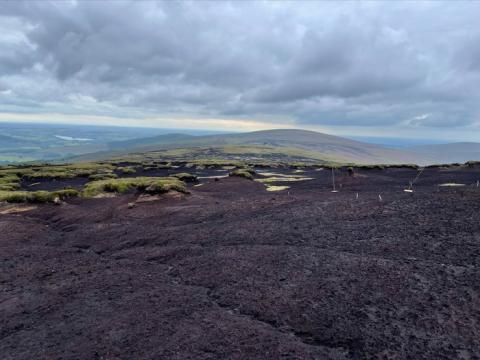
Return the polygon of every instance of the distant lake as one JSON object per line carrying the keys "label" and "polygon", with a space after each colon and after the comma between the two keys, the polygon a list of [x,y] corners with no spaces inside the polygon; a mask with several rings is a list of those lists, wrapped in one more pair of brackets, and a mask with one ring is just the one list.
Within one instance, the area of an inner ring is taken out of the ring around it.
{"label": "distant lake", "polygon": [[62,140],[75,141],[91,141],[94,139],[86,138],[78,138],[67,136],[56,135],[54,136]]}

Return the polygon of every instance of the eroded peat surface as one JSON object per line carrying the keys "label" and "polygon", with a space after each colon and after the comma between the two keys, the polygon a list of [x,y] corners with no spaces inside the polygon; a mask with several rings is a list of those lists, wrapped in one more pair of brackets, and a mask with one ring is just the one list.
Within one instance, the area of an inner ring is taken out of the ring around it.
{"label": "eroded peat surface", "polygon": [[[290,186],[281,191],[268,192],[264,183],[237,177],[215,179],[207,177],[199,186],[189,186],[189,194],[171,193],[154,197],[131,194],[108,198],[70,199],[61,205],[1,205],[0,210],[0,358],[5,359],[417,359],[477,359],[480,355],[480,188],[475,184],[480,177],[479,168],[426,169],[413,187],[413,194],[403,191],[417,174],[417,169],[391,169],[336,173],[336,193],[332,193],[331,171],[315,169],[294,172],[310,180],[275,182],[277,186]],[[278,175],[287,171],[262,169]],[[442,184],[461,184],[465,186],[438,186]]]}

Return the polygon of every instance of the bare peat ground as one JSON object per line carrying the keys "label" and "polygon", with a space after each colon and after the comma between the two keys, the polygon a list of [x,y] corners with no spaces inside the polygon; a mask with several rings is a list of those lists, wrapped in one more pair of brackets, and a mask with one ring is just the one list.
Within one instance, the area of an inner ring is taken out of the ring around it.
{"label": "bare peat ground", "polygon": [[[451,170],[427,169],[418,181],[413,194],[402,192],[417,170],[397,169],[363,171],[352,177],[343,172],[337,174],[338,193],[330,193],[330,170],[305,172],[315,180],[288,184],[290,191],[271,193],[260,183],[240,178],[209,179],[186,195],[169,194],[155,200],[129,195],[113,198],[72,200],[60,206],[44,205],[23,212],[7,211],[8,205],[0,208],[0,359],[416,359],[479,359],[480,352],[480,189],[474,185],[480,177],[479,168]],[[441,188],[436,185],[445,182],[463,183],[467,186],[456,188]],[[127,204],[137,200],[136,206],[130,209]]]}

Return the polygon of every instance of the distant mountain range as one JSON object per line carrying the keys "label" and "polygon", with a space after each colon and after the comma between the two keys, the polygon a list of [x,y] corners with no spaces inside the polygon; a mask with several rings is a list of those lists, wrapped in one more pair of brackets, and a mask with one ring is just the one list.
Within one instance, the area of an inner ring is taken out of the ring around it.
{"label": "distant mountain range", "polygon": [[144,129],[66,125],[10,124],[0,123],[0,163],[39,161],[68,161],[105,159],[122,156],[131,153],[139,153],[155,151],[171,156],[182,154],[186,157],[226,157],[230,159],[242,158],[259,160],[333,162],[368,164],[390,164],[413,163],[420,165],[480,160],[480,143],[456,143],[414,146],[407,146],[396,148],[310,131],[294,129],[283,129],[238,133],[205,135],[198,131],[185,131],[186,133],[167,133],[167,129]]}
{"label": "distant mountain range", "polygon": [[265,146],[274,148],[284,148],[308,151],[315,160],[322,159],[365,164],[374,164],[383,163],[387,164],[412,163],[423,165],[437,163],[462,162],[470,160],[480,160],[480,143],[458,143],[418,146],[401,149],[396,149],[312,131],[285,129],[279,129],[242,133],[199,136],[180,134],[169,134],[130,140],[112,142],[108,144],[109,151],[116,153],[145,152],[166,149],[204,147],[247,146]]}

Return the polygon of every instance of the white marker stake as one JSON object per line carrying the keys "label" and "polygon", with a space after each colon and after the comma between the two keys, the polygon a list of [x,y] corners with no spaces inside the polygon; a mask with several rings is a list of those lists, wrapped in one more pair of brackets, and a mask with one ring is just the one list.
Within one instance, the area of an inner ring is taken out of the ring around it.
{"label": "white marker stake", "polygon": [[420,176],[423,172],[425,169],[425,167],[418,171],[418,172],[416,176],[413,180],[414,181],[409,181],[409,187],[406,189],[404,189],[404,192],[413,193],[413,187],[414,183],[418,180]]}
{"label": "white marker stake", "polygon": [[406,189],[404,189],[404,192],[413,193],[413,182],[411,181],[409,181],[409,187]]}
{"label": "white marker stake", "polygon": [[333,165],[332,168],[332,179],[333,189],[334,190],[330,191],[335,193],[338,192],[335,187],[335,183],[334,170]]}
{"label": "white marker stake", "polygon": [[480,183],[480,182],[478,179],[476,184],[477,188],[479,187]]}
{"label": "white marker stake", "polygon": [[356,198],[358,201],[359,196],[358,191],[356,194]]}
{"label": "white marker stake", "polygon": [[379,197],[379,201],[382,201],[382,198],[380,194],[378,195]]}

